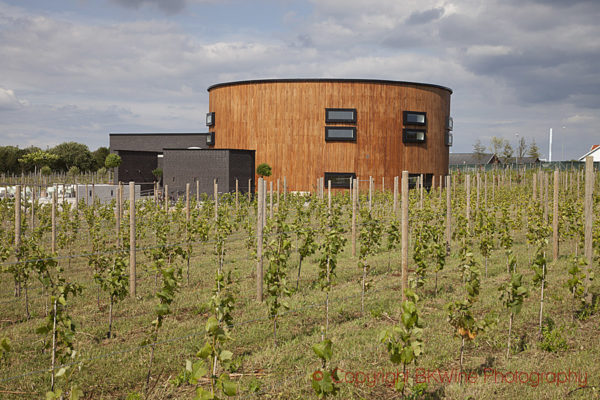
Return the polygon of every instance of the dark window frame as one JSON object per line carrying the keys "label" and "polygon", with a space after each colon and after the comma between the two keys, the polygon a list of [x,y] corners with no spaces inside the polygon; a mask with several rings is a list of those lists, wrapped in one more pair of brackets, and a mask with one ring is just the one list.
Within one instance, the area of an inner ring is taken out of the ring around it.
{"label": "dark window frame", "polygon": [[207,146],[214,146],[215,144],[215,132],[213,131],[214,132],[209,132],[209,135],[207,135],[207,143],[206,141]]}
{"label": "dark window frame", "polygon": [[451,131],[446,131],[445,136],[445,144],[447,147],[451,147],[453,144],[453,135]]}
{"label": "dark window frame", "polygon": [[448,116],[446,122],[446,129],[450,131],[454,130],[453,129],[453,118],[450,116]]}
{"label": "dark window frame", "polygon": [[[426,112],[414,111],[404,111],[403,114],[403,119],[404,125],[427,126],[427,114]],[[409,122],[408,120],[408,116],[409,114],[420,115],[424,116],[423,117],[424,122]]]}
{"label": "dark window frame", "polygon": [[[210,112],[206,114],[206,126],[214,126],[215,124],[215,112]],[[211,123],[208,122],[209,115],[211,118]]]}
{"label": "dark window frame", "polygon": [[[406,143],[412,143],[419,144],[426,143],[427,136],[426,131],[425,129],[404,128],[403,131],[403,142]],[[408,131],[417,132],[422,132],[423,134],[423,140],[414,139],[410,139],[408,136]]]}
{"label": "dark window frame", "polygon": [[[356,179],[356,174],[352,172],[324,172],[324,187],[328,189],[328,181],[331,180],[332,182],[332,188],[341,188],[350,189],[350,178]],[[336,177],[341,178],[345,177],[347,182],[348,183],[334,183],[332,177]]]}
{"label": "dark window frame", "polygon": [[[352,142],[356,142],[356,135],[357,137],[356,127],[344,126],[326,126],[325,129],[325,141],[333,141]],[[329,135],[329,131],[331,130],[351,130],[352,132],[352,138],[342,137],[344,138],[336,137],[330,137]]]}
{"label": "dark window frame", "polygon": [[[357,120],[357,112],[355,108],[326,108],[325,111],[325,122],[328,123],[339,123],[356,124]],[[329,112],[332,111],[344,111],[348,112],[349,111],[353,112],[353,119],[349,120],[350,119],[341,119],[329,118]]]}
{"label": "dark window frame", "polygon": [[430,190],[432,186],[433,182],[433,174],[431,173],[426,173],[422,174],[416,173],[409,173],[409,189],[415,189],[417,186],[418,180],[421,175],[423,175],[423,186],[426,190]]}

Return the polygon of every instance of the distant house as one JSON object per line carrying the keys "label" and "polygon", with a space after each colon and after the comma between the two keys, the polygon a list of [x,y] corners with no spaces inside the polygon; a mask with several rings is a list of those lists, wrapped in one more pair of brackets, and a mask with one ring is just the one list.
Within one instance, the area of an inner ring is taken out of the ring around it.
{"label": "distant house", "polygon": [[539,158],[535,157],[512,157],[507,159],[503,162],[506,164],[517,164],[522,165],[537,164],[541,162]]}
{"label": "distant house", "polygon": [[500,160],[495,154],[489,153],[449,153],[449,166],[470,165],[481,165],[496,164],[500,164]]}
{"label": "distant house", "polygon": [[600,145],[592,145],[590,151],[579,158],[579,161],[585,161],[586,157],[591,156],[593,157],[593,161],[596,162],[600,162]]}

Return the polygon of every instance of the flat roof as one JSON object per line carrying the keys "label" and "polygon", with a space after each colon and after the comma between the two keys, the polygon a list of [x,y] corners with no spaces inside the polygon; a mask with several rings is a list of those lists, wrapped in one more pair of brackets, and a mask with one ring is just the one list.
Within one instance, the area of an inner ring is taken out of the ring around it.
{"label": "flat roof", "polygon": [[[249,149],[242,149],[222,148],[216,148],[218,149],[210,148],[163,148],[163,150],[175,150],[179,151],[183,150],[190,151],[217,151],[221,150],[226,151],[237,151],[250,152],[254,152],[257,150]],[[194,146],[189,146],[192,147]]]}
{"label": "flat roof", "polygon": [[177,133],[166,133],[155,132],[151,133],[109,133],[109,136],[132,136],[153,135],[161,135],[165,136],[174,135],[208,135],[211,133],[209,132],[205,132],[191,133],[187,132]]}
{"label": "flat roof", "polygon": [[432,84],[413,82],[388,80],[366,79],[354,79],[332,78],[293,78],[291,79],[271,79],[249,80],[236,81],[220,83],[211,86],[206,90],[210,92],[213,89],[222,87],[239,85],[254,84],[281,83],[317,82],[360,83],[366,83],[386,85],[403,86],[411,85],[437,88],[445,90],[451,93],[453,93],[452,89],[444,86]]}

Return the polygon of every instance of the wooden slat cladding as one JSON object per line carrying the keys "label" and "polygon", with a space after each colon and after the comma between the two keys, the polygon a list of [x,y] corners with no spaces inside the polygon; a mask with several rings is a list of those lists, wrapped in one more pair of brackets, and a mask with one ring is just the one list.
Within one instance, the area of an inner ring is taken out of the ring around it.
{"label": "wooden slat cladding", "polygon": [[[446,120],[450,115],[450,90],[430,85],[357,81],[308,81],[267,81],[220,85],[211,88],[209,93],[210,111],[215,113],[215,126],[210,128],[216,132],[216,148],[256,150],[256,165],[265,162],[271,166],[274,180],[286,176],[289,190],[307,191],[314,190],[317,178],[323,176],[325,172],[354,172],[361,180],[372,176],[378,186],[384,176],[389,189],[394,177],[406,169],[411,173],[430,173],[437,177],[448,173],[449,148],[444,144]],[[403,111],[427,112],[427,136],[424,144],[404,144],[402,140]],[[354,126],[357,130],[356,142],[325,142],[325,126]],[[325,123],[325,108],[354,108],[357,112],[357,124]]]}

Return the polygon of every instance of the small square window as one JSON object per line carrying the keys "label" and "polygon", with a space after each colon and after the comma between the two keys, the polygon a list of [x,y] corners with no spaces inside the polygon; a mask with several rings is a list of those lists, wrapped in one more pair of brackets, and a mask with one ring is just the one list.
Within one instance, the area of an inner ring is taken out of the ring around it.
{"label": "small square window", "polygon": [[356,123],[356,109],[350,108],[326,108],[326,123],[345,123],[352,124]]}
{"label": "small square window", "polygon": [[356,141],[356,127],[331,127],[327,126],[325,129],[325,141]]}
{"label": "small square window", "polygon": [[425,126],[426,124],[426,113],[424,112],[404,111],[403,116],[404,121],[404,125],[414,125]]}
{"label": "small square window", "polygon": [[354,173],[324,172],[324,184],[325,188],[328,188],[328,182],[331,181],[331,188],[350,188],[350,184],[351,180],[356,178],[356,174]]}
{"label": "small square window", "polygon": [[215,122],[215,112],[210,112],[206,114],[206,126],[214,126]]}
{"label": "small square window", "polygon": [[422,129],[404,129],[403,132],[403,142],[406,143],[424,143],[426,140],[426,131]]}

